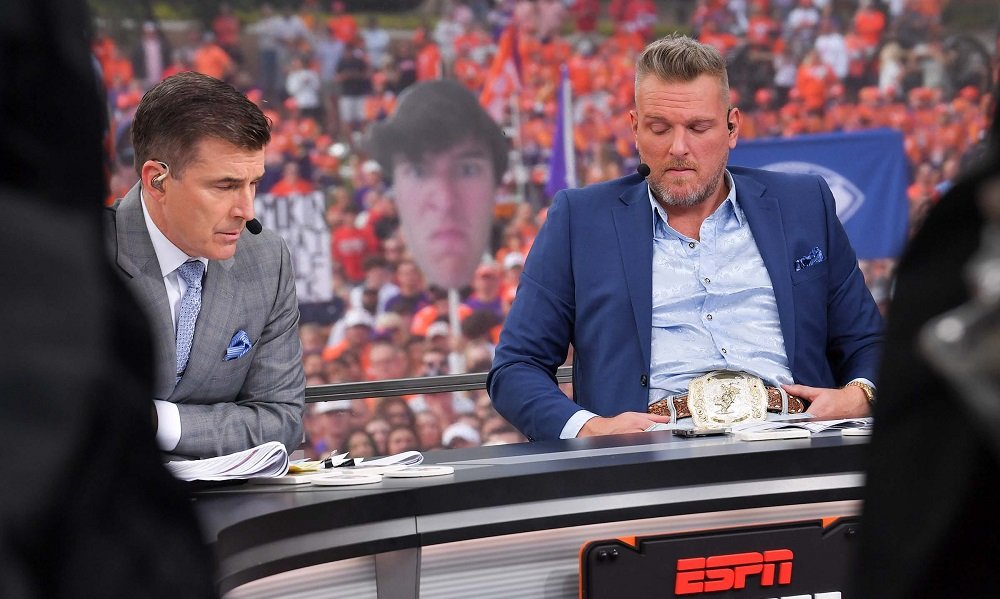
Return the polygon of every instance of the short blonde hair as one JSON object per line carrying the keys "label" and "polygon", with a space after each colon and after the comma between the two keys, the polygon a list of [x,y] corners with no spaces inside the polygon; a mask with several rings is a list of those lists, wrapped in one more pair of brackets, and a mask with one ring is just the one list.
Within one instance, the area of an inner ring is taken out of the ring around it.
{"label": "short blonde hair", "polygon": [[729,96],[729,86],[726,62],[717,49],[680,34],[674,33],[654,41],[647,45],[638,57],[635,72],[635,86],[637,90],[640,83],[647,75],[652,75],[661,80],[669,82],[673,81],[690,82],[702,75],[709,75],[719,79],[723,100],[728,106]]}

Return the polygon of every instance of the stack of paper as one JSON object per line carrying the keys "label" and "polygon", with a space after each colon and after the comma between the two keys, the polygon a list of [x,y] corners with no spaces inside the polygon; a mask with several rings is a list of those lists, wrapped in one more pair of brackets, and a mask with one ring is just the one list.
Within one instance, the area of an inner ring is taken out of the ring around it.
{"label": "stack of paper", "polygon": [[[412,468],[422,463],[424,458],[420,451],[408,451],[393,455],[367,460],[353,457],[353,465],[342,465],[350,461],[347,454],[333,454],[325,460],[304,460],[293,463],[286,475],[269,478],[255,478],[252,482],[264,485],[286,485],[319,484],[318,480],[331,484],[358,484],[362,482],[379,482],[383,474]],[[361,481],[362,476],[370,477]],[[336,477],[337,481],[329,480]]]}
{"label": "stack of paper", "polygon": [[178,479],[187,481],[198,480],[206,480],[213,481],[267,477],[282,477],[288,472],[289,460],[287,451],[282,443],[273,441],[240,452],[211,458],[186,461],[171,461],[166,463],[167,469]]}
{"label": "stack of paper", "polygon": [[752,421],[732,425],[730,431],[734,433],[743,432],[759,432],[786,429],[804,429],[812,433],[816,433],[828,430],[871,427],[873,421],[871,417],[849,419],[780,421]]}
{"label": "stack of paper", "polygon": [[423,462],[423,455],[418,451],[409,451],[375,459],[365,461],[364,465],[376,466],[393,465],[400,465],[409,466],[418,465]]}

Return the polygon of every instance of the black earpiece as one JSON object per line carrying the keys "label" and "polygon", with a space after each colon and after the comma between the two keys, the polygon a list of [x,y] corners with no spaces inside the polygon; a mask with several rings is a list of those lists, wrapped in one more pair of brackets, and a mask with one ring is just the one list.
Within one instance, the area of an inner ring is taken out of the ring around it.
{"label": "black earpiece", "polygon": [[733,132],[735,128],[735,124],[733,122],[729,122],[727,123],[728,127],[729,132]]}

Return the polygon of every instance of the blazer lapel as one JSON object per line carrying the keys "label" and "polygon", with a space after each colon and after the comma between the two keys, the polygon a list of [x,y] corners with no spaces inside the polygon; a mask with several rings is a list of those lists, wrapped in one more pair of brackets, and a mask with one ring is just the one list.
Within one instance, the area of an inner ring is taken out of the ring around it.
{"label": "blazer lapel", "polygon": [[237,320],[242,312],[235,305],[237,282],[234,272],[235,257],[222,261],[210,261],[202,292],[202,307],[196,323],[190,358],[185,375],[177,385],[175,396],[186,397],[211,378],[213,373],[222,363],[232,335],[238,328]]}
{"label": "blazer lapel", "polygon": [[790,368],[794,370],[793,358],[795,354],[795,309],[789,255],[787,249],[787,243],[777,200],[774,196],[767,195],[765,186],[753,179],[742,175],[733,175],[737,191],[737,200],[746,217],[770,278],[775,296],[783,338]]}
{"label": "blazer lapel", "polygon": [[619,198],[621,202],[613,207],[612,214],[617,235],[626,282],[643,361],[642,372],[648,372],[650,362],[652,307],[652,257],[653,253],[652,224],[652,211],[648,198],[647,184],[643,183],[635,186],[626,192]]}
{"label": "blazer lapel", "polygon": [[165,399],[173,392],[175,378],[176,346],[174,328],[162,275],[144,219],[139,191],[140,185],[136,184],[121,201],[116,210],[116,264],[130,277],[126,284],[143,307],[154,333],[154,350],[157,355],[154,398]]}

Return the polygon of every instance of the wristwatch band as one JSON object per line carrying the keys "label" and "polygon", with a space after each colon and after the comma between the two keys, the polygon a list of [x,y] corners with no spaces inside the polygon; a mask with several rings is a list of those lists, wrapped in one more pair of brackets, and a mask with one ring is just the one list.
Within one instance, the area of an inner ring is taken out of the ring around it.
{"label": "wristwatch band", "polygon": [[859,380],[849,382],[846,386],[853,386],[861,388],[865,395],[869,403],[874,403],[876,396],[875,389],[870,385],[866,383]]}

